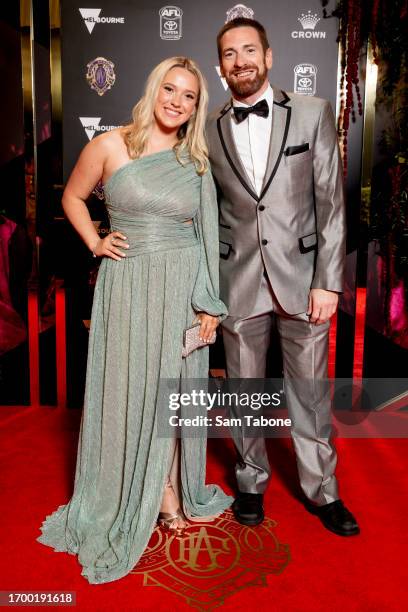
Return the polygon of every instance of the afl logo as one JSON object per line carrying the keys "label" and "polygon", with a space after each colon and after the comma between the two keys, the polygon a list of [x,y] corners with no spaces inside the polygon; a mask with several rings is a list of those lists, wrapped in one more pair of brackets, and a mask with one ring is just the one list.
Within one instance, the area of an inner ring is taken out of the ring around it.
{"label": "afl logo", "polygon": [[302,63],[295,66],[294,71],[294,92],[304,95],[310,95],[312,96],[316,94],[316,90],[317,68],[314,64]]}
{"label": "afl logo", "polygon": [[182,36],[182,19],[183,11],[179,7],[173,6],[166,6],[161,8],[159,12],[160,20],[160,37],[164,40],[179,40]]}

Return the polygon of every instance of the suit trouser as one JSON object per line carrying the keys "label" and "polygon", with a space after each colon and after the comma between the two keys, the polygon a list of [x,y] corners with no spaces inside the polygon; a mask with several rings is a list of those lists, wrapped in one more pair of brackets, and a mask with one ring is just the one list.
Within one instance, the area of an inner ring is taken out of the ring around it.
{"label": "suit trouser", "polygon": [[[335,449],[330,439],[331,405],[327,374],[329,322],[319,325],[311,324],[306,313],[289,315],[282,310],[265,275],[252,314],[246,318],[228,317],[222,324],[228,378],[265,378],[266,361],[273,321],[275,317],[281,344],[286,396],[288,412],[292,423],[291,434],[295,450],[300,483],[306,498],[319,505],[329,503],[338,499],[337,481],[334,474],[337,458]],[[271,475],[264,437],[246,437],[244,428],[241,436],[233,435],[239,458],[235,470],[239,491],[251,493],[264,493]]]}

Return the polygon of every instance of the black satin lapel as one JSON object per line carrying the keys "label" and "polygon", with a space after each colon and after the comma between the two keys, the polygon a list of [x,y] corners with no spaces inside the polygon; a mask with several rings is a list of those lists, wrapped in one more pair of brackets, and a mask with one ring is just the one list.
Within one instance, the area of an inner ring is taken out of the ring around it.
{"label": "black satin lapel", "polygon": [[230,105],[222,116],[217,119],[217,127],[221,143],[226,157],[232,169],[246,191],[257,201],[260,199],[254,191],[251,185],[251,182],[246,172],[236,148],[231,126],[230,111]]}
{"label": "black satin lapel", "polygon": [[289,128],[291,113],[291,108],[279,103],[274,103],[273,107],[271,135],[267,166],[261,193],[259,200],[264,196],[270,185],[275,175],[280,163],[286,143]]}

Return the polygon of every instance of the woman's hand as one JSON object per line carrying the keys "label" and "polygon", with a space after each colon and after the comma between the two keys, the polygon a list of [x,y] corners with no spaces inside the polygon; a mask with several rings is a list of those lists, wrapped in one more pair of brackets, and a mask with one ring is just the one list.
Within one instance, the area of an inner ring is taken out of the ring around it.
{"label": "woman's hand", "polygon": [[210,340],[219,324],[219,317],[210,315],[206,313],[198,313],[196,317],[194,322],[200,321],[200,339],[206,342]]}
{"label": "woman's hand", "polygon": [[99,256],[106,256],[116,260],[121,260],[127,255],[117,247],[129,248],[129,244],[124,242],[127,238],[122,233],[118,231],[114,231],[106,236],[105,238],[99,239],[95,246],[93,250],[94,255]]}

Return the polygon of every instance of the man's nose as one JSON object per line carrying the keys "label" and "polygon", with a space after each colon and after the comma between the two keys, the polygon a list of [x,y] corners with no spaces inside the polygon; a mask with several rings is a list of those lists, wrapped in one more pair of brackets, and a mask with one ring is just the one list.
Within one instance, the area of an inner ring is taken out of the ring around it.
{"label": "man's nose", "polygon": [[235,66],[238,67],[242,67],[244,64],[245,66],[246,61],[243,55],[239,53],[237,53],[235,57]]}

